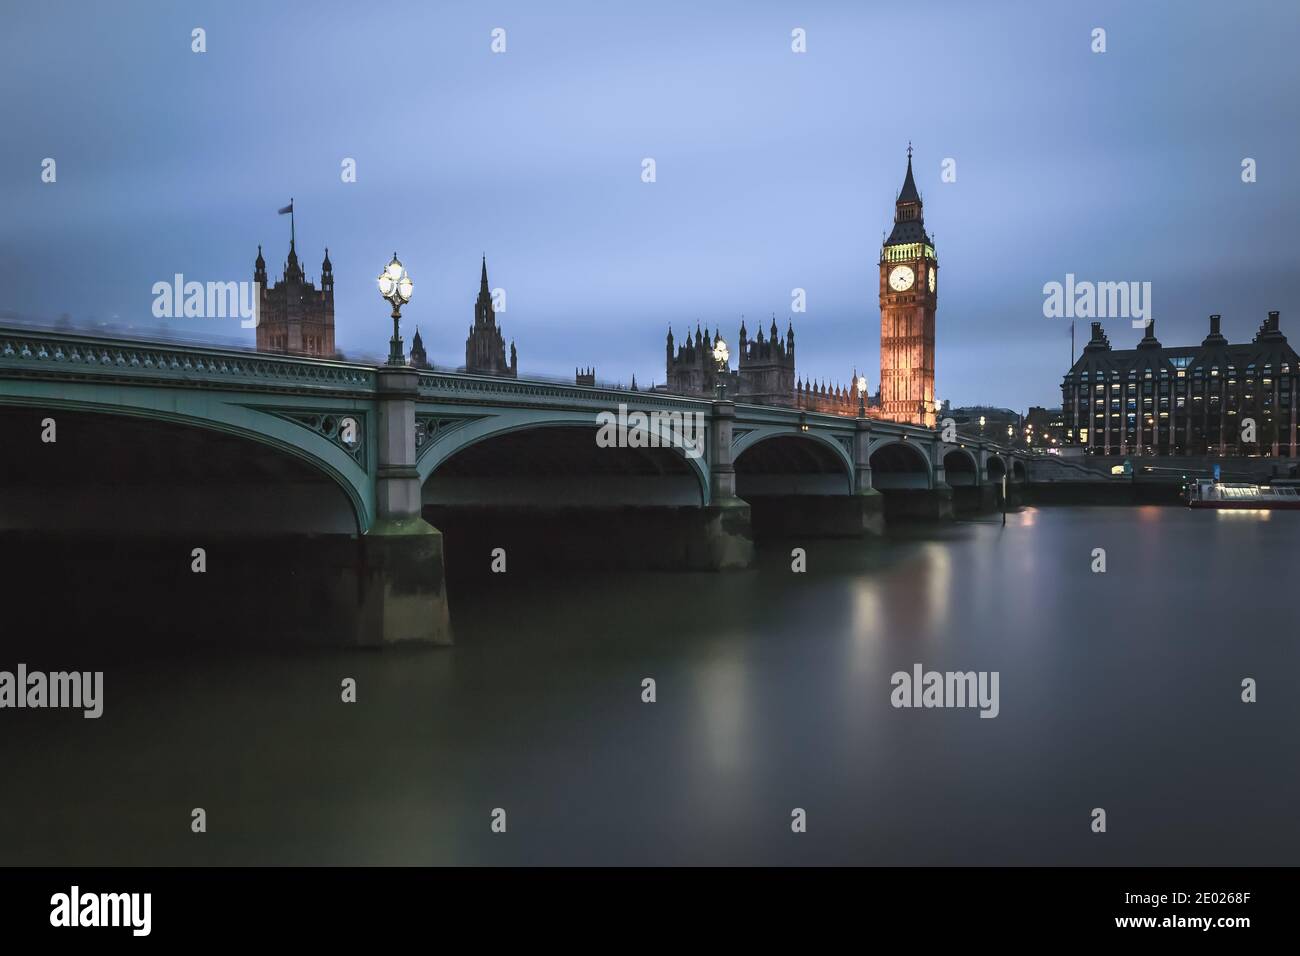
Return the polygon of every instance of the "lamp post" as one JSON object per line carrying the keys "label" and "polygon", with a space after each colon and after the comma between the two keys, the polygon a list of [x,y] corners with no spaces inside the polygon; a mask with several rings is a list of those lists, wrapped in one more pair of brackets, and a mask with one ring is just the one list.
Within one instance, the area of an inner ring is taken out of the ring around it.
{"label": "lamp post", "polygon": [[717,377],[718,398],[720,401],[725,400],[726,381],[725,376],[729,369],[729,354],[727,345],[720,335],[715,340],[712,353],[715,363],[715,370]]}
{"label": "lamp post", "polygon": [[392,305],[391,315],[394,326],[393,336],[390,342],[390,353],[387,364],[391,366],[404,366],[406,363],[399,331],[400,313],[401,306],[409,302],[413,289],[413,283],[395,252],[393,258],[377,279],[380,295]]}
{"label": "lamp post", "polygon": [[981,415],[979,419],[980,433],[982,439],[984,435],[984,430],[986,422],[985,416]]}
{"label": "lamp post", "polygon": [[865,394],[867,387],[867,381],[865,376],[859,376],[856,381],[856,387],[858,395],[858,417],[865,417]]}

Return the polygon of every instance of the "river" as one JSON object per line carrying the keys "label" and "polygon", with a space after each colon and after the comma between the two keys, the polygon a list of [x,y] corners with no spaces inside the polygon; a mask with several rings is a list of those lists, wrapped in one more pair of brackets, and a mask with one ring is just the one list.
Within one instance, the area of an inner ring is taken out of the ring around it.
{"label": "river", "polygon": [[[1300,513],[1211,513],[1152,507],[1030,507],[1007,517],[904,527],[879,540],[765,543],[755,570],[731,573],[569,573],[528,580],[498,574],[451,595],[455,648],[376,651],[297,649],[152,653],[106,665],[103,717],[89,721],[73,711],[0,712],[5,780],[0,827],[0,864],[1293,864],[1300,860],[1300,772],[1292,738],[1300,727],[1294,562]],[[987,720],[974,708],[894,708],[890,675],[919,663],[927,670],[998,672],[998,716]],[[806,549],[807,572],[791,572],[792,547]],[[1243,703],[1241,681],[1256,679],[1258,702]],[[206,811],[206,833],[191,832],[192,809]],[[341,701],[343,679],[356,680],[356,703]],[[1106,832],[1092,832],[1093,808],[1106,810]],[[807,832],[791,832],[794,809],[804,810]],[[655,702],[642,702],[643,678],[655,680]],[[504,810],[505,832],[492,832],[495,809]]]}

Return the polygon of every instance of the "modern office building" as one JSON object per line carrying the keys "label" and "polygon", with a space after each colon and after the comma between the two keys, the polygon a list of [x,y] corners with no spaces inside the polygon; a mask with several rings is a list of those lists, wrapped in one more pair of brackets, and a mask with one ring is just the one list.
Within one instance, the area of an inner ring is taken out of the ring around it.
{"label": "modern office building", "polygon": [[1223,455],[1297,456],[1297,378],[1300,373],[1300,358],[1280,330],[1280,313],[1272,310],[1250,343],[1233,345],[1221,334],[1220,315],[1210,315],[1208,335],[1199,346],[1165,347],[1156,339],[1154,322],[1150,322],[1135,349],[1113,350],[1100,322],[1093,322],[1091,336],[1081,355],[1064,378],[1062,389],[1066,449],[1088,454]]}

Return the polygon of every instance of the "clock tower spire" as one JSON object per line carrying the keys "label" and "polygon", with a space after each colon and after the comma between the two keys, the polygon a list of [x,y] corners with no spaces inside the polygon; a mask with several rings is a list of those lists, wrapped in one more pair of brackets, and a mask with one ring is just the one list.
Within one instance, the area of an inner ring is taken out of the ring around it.
{"label": "clock tower spire", "polygon": [[882,418],[934,428],[936,416],[935,389],[935,315],[937,304],[937,261],[932,241],[926,233],[923,220],[923,204],[912,172],[912,148],[909,142],[906,176],[896,201],[893,229],[882,245],[880,261],[881,357],[880,391]]}

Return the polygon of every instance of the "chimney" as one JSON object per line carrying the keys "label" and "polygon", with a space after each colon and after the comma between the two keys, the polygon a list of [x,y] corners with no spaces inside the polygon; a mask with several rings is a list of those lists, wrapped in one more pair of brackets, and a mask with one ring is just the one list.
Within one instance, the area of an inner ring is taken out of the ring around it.
{"label": "chimney", "polygon": [[1098,321],[1093,321],[1091,324],[1091,339],[1094,341],[1099,341],[1102,337],[1102,323]]}
{"label": "chimney", "polygon": [[1213,336],[1217,336],[1221,334],[1220,329],[1220,324],[1221,316],[1218,314],[1212,314],[1210,317],[1210,334]]}
{"label": "chimney", "polygon": [[1270,311],[1268,314],[1268,328],[1273,331],[1279,331],[1280,321],[1280,311]]}

